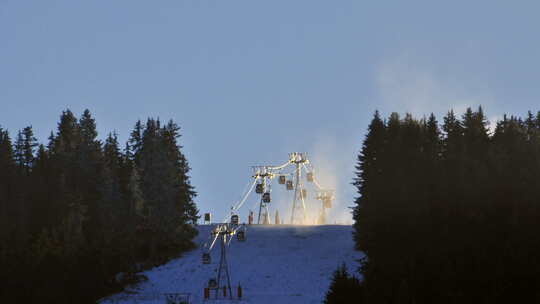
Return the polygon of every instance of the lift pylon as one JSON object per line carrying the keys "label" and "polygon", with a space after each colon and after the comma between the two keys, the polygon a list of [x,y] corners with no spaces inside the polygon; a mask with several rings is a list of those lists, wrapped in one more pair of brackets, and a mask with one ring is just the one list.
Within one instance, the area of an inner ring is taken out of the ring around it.
{"label": "lift pylon", "polygon": [[222,279],[222,277],[224,281],[226,278],[226,284],[224,287],[228,289],[229,293],[228,292],[229,296],[232,300],[232,290],[231,285],[228,265],[227,260],[226,247],[227,239],[231,234],[230,232],[226,231],[220,235],[221,250],[219,268],[218,266],[217,286],[216,299],[219,293]]}
{"label": "lift pylon", "polygon": [[258,215],[257,224],[261,224],[261,216],[264,224],[268,224],[269,212],[268,205],[271,201],[270,192],[271,194],[270,182],[275,176],[271,171],[270,166],[256,166],[252,168],[256,171],[253,177],[256,181],[260,179],[260,182],[257,182],[258,194],[261,194],[261,197],[259,205],[259,211]]}
{"label": "lift pylon", "polygon": [[306,153],[292,152],[294,153],[290,153],[290,162],[295,165],[294,180],[295,187],[294,190],[294,194],[290,224],[304,224],[306,219],[306,214],[305,199],[304,195],[305,191],[301,177],[302,177],[302,166],[309,163]]}
{"label": "lift pylon", "polygon": [[211,236],[213,240],[208,247],[208,251],[203,253],[203,264],[210,264],[210,252],[214,247],[214,245],[219,238],[220,246],[220,256],[219,265],[217,269],[217,277],[209,279],[208,286],[208,290],[215,290],[215,298],[218,298],[222,288],[228,290],[229,298],[232,299],[232,290],[229,269],[227,258],[227,250],[228,244],[233,236],[237,231],[241,231],[245,240],[245,225],[232,227],[227,224],[217,225],[212,231]]}
{"label": "lift pylon", "polygon": [[332,201],[335,199],[334,190],[326,189],[320,189],[317,194],[316,198],[321,201],[322,205],[317,222],[319,225],[326,224],[326,209],[330,209],[332,206]]}

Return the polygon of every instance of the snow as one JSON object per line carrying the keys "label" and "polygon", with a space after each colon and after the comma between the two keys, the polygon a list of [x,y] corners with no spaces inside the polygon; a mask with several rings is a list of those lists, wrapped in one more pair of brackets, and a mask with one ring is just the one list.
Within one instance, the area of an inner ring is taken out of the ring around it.
{"label": "snow", "polygon": [[[185,254],[181,257],[142,273],[150,279],[136,286],[129,287],[123,292],[105,299],[100,303],[166,303],[164,293],[186,293],[190,295],[190,303],[258,303],[262,304],[279,303],[322,303],[324,296],[328,289],[333,271],[343,262],[352,273],[359,267],[358,261],[363,254],[353,249],[352,226],[332,225],[310,226],[274,225],[256,225],[248,226],[246,242],[240,242],[234,237],[227,252],[234,296],[236,293],[236,287],[241,284],[243,291],[242,300],[203,300],[203,290],[211,277],[216,277],[216,270],[219,264],[220,250],[218,243],[212,251],[212,264],[201,264],[202,246],[208,239],[212,226],[204,225],[198,227],[199,233],[195,240],[199,248]],[[212,299],[216,296],[212,293]]]}

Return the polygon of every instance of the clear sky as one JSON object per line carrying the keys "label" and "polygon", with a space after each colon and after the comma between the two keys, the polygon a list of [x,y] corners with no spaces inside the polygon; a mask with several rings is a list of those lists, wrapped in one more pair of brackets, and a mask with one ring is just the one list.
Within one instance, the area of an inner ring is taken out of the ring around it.
{"label": "clear sky", "polygon": [[150,116],[176,120],[183,129],[182,145],[192,167],[192,181],[199,193],[197,202],[202,211],[211,210],[221,216],[237,198],[250,177],[250,165],[282,163],[290,151],[306,151],[316,160],[315,165],[325,168],[326,182],[336,185],[341,210],[352,203],[355,194],[351,184],[355,159],[371,116],[377,108],[386,116],[392,111],[422,115],[434,112],[440,117],[449,107],[461,111],[467,106],[483,105],[492,122],[504,113],[523,114],[528,110],[540,110],[540,2],[536,1],[290,1],[179,0],[171,1],[34,1],[0,0],[0,125],[13,133],[31,123],[42,143],[55,127],[61,112],[68,107],[78,115],[87,107],[96,116],[101,139],[110,131],[116,130],[124,142],[136,120]]}

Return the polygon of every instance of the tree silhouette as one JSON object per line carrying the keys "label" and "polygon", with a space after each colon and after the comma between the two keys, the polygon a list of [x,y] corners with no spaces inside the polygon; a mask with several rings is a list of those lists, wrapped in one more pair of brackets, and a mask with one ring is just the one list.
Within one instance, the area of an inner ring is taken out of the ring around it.
{"label": "tree silhouette", "polygon": [[537,235],[540,207],[538,200],[540,193],[540,114],[527,113],[526,119],[504,116],[491,135],[483,109],[479,107],[475,112],[469,107],[460,119],[450,110],[444,118],[441,132],[434,115],[418,120],[407,114],[401,119],[395,112],[384,122],[377,111],[370,125],[356,165],[356,177],[353,182],[358,191],[354,211],[354,237],[357,247],[368,255],[361,264],[363,300],[367,303],[477,303],[481,302],[506,303],[520,298],[532,302],[540,300],[540,280],[536,274],[540,272],[540,239]]}
{"label": "tree silhouette", "polygon": [[196,194],[190,182],[188,163],[178,142],[180,128],[172,121],[161,128],[159,120],[149,119],[145,127],[138,121],[124,152],[120,151],[117,134],[110,132],[103,143],[99,140],[96,123],[89,110],[85,110],[79,119],[69,109],[62,112],[55,134],[51,132],[47,146],[38,145],[30,126],[17,133],[16,140],[13,144],[7,130],[0,129],[0,229],[0,298],[9,302],[93,303],[102,296],[121,289],[123,285],[134,282],[135,275],[124,275],[119,282],[117,273],[133,273],[162,262],[193,246],[191,240],[197,231],[192,227],[199,216],[194,200]]}

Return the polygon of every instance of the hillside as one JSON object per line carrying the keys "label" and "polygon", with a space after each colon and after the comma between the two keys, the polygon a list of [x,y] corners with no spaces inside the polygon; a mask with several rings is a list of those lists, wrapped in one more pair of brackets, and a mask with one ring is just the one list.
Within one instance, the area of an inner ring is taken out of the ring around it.
{"label": "hillside", "polygon": [[[329,225],[323,226],[249,226],[246,243],[233,239],[228,252],[228,256],[232,285],[242,284],[244,296],[242,300],[234,303],[321,303],[328,288],[332,273],[340,263],[345,262],[350,269],[356,269],[361,253],[353,250],[352,230],[350,226]],[[212,252],[212,262],[209,266],[201,263],[202,252],[200,248],[187,253],[183,257],[173,260],[166,264],[144,272],[149,280],[137,286],[129,288],[124,292],[110,297],[101,303],[165,303],[163,293],[190,293],[190,303],[201,303],[203,299],[203,289],[209,278],[214,277],[219,261],[220,250],[218,245]],[[211,226],[199,226],[199,236],[194,241],[201,246],[207,239]]]}

